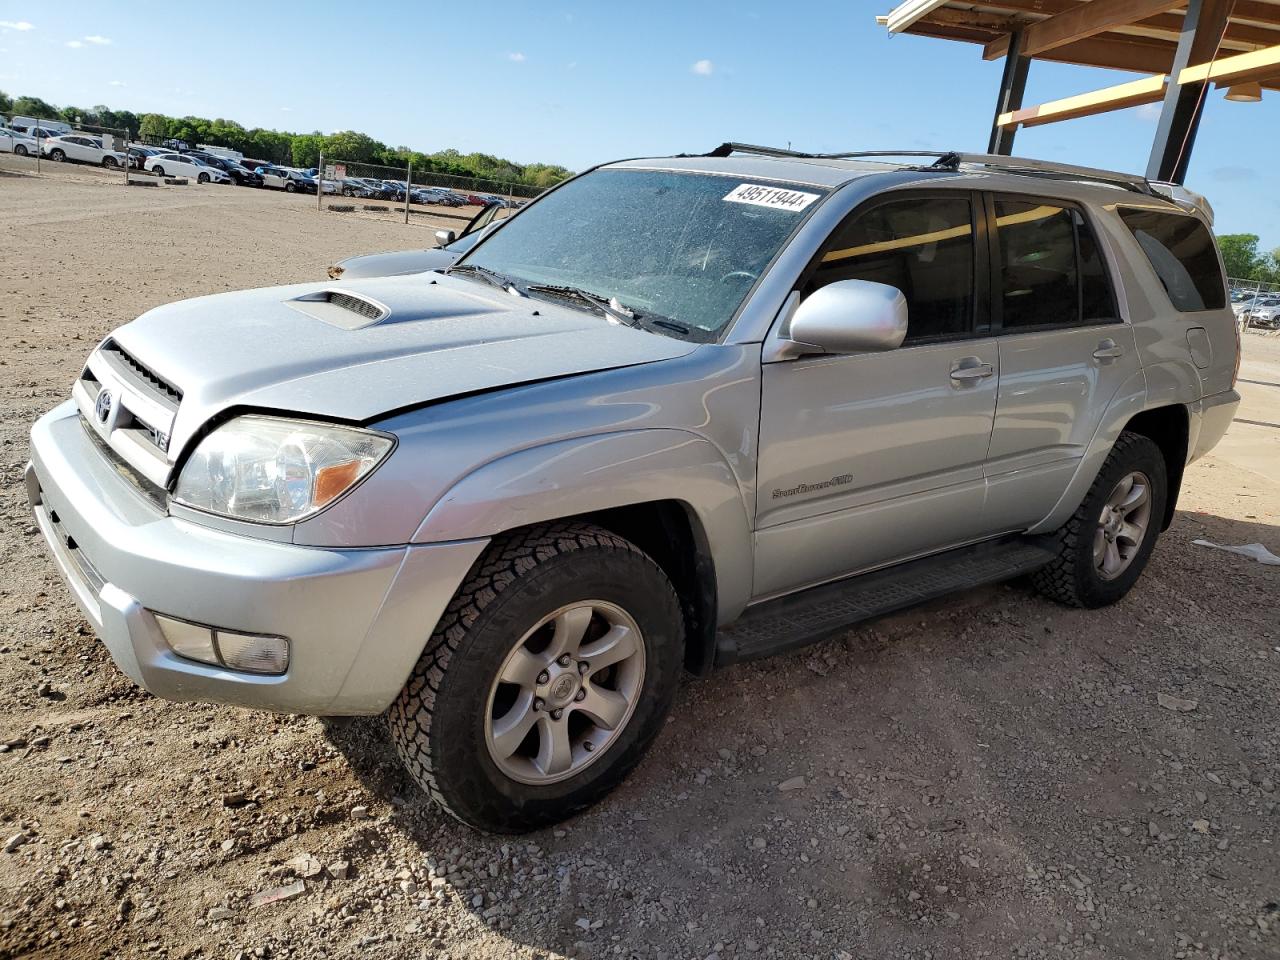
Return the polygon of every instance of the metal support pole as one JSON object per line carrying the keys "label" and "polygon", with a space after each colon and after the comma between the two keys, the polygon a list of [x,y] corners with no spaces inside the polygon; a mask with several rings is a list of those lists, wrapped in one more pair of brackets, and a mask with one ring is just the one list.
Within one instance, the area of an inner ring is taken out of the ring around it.
{"label": "metal support pole", "polygon": [[319,152],[317,171],[317,208],[320,212],[323,208],[322,201],[324,190],[324,170],[323,151]]}
{"label": "metal support pole", "polygon": [[1021,54],[1023,36],[1021,31],[1013,31],[1010,35],[1009,47],[1006,53],[1004,65],[988,147],[988,154],[1010,156],[1017,129],[1017,125],[1002,127],[998,124],[1001,114],[1021,109],[1031,59]]}
{"label": "metal support pole", "polygon": [[1147,180],[1184,183],[1209,85],[1207,81],[1181,85],[1177,79],[1187,66],[1210,62],[1216,54],[1230,15],[1234,0],[1189,0],[1169,77],[1161,112],[1146,172]]}
{"label": "metal support pole", "polygon": [[404,221],[406,225],[409,223],[410,210],[409,209],[412,179],[412,163],[410,159],[407,165],[405,187],[405,194]]}

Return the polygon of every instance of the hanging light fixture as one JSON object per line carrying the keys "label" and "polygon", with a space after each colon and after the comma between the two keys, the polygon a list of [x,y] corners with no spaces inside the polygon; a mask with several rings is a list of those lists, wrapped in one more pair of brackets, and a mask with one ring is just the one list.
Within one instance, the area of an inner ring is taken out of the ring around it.
{"label": "hanging light fixture", "polygon": [[1242,82],[1228,87],[1225,96],[1225,100],[1237,102],[1259,102],[1262,98],[1262,89],[1259,82]]}

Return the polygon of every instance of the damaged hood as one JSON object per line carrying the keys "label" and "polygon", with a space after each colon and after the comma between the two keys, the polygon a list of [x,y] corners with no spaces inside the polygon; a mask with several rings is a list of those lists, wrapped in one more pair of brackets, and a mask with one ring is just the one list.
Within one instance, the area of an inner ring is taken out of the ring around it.
{"label": "damaged hood", "polygon": [[172,429],[172,450],[179,450],[205,422],[227,408],[244,407],[364,423],[398,409],[460,395],[553,378],[677,358],[695,350],[696,344],[614,324],[596,314],[537,299],[516,297],[477,281],[430,274],[415,276],[294,285],[195,298],[155,308],[114,332],[110,338],[153,374],[180,390],[182,398]]}

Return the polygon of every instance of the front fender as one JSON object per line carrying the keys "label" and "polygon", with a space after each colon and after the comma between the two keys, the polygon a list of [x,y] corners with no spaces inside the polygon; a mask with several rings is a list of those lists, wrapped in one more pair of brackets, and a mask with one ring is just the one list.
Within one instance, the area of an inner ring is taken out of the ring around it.
{"label": "front fender", "polygon": [[703,527],[715,575],[719,623],[736,618],[751,597],[752,547],[749,518],[737,477],[721,452],[711,442],[683,430],[651,429],[575,438],[520,451],[486,464],[459,480],[429,511],[414,537],[414,542],[443,542],[492,536],[517,527],[619,507],[657,501],[677,500],[687,505]]}

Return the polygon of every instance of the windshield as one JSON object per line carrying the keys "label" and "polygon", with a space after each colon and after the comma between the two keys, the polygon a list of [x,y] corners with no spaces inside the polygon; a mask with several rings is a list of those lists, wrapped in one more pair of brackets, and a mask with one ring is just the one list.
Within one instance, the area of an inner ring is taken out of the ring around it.
{"label": "windshield", "polygon": [[[615,298],[645,326],[645,320],[667,319],[688,330],[689,339],[713,340],[731,319],[757,279],[825,190],[806,185],[748,182],[724,176],[668,171],[605,169],[580,177],[542,198],[491,235],[461,262],[509,277],[519,289],[532,284],[579,288],[601,298]],[[664,324],[662,332],[681,334]]]}

